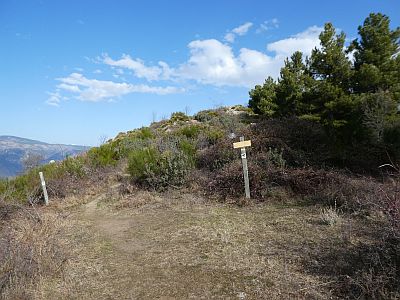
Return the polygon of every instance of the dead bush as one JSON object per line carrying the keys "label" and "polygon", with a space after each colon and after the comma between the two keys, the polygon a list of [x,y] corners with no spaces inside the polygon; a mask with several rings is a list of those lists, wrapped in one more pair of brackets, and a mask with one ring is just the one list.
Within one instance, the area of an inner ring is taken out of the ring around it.
{"label": "dead bush", "polygon": [[383,236],[382,241],[377,241],[373,244],[361,243],[354,245],[348,243],[344,243],[338,247],[332,247],[322,246],[311,260],[317,260],[319,264],[310,265],[309,261],[304,262],[311,272],[319,275],[325,276],[331,279],[330,284],[330,288],[336,296],[342,299],[398,299],[400,296],[400,286],[398,283],[400,279],[400,240],[387,237],[384,233],[385,229],[380,229]]}
{"label": "dead bush", "polygon": [[[243,170],[241,160],[238,159],[226,165],[216,172],[212,173],[207,188],[208,193],[212,195],[218,195],[224,199],[233,197],[236,198],[243,196],[244,192],[244,185]],[[265,195],[263,191],[267,189],[268,185],[268,170],[260,167],[260,166],[249,161],[248,165],[249,171],[250,190],[252,198],[262,199]]]}
{"label": "dead bush", "polygon": [[225,165],[229,163],[238,157],[238,153],[234,150],[232,144],[232,140],[226,139],[221,139],[214,145],[208,148],[202,150],[198,152],[197,159],[197,166],[202,169],[207,169],[211,171],[221,169]]}
{"label": "dead bush", "polygon": [[0,233],[0,299],[33,299],[32,290],[43,278],[53,278],[61,275],[64,264],[67,260],[67,256],[65,250],[67,246],[62,243],[61,232],[62,224],[60,218],[53,216],[42,216],[40,223],[29,217],[21,217],[11,220],[7,225],[3,227]]}
{"label": "dead bush", "polygon": [[21,209],[19,206],[11,204],[6,202],[0,198],[0,225],[2,220],[3,222],[9,220]]}

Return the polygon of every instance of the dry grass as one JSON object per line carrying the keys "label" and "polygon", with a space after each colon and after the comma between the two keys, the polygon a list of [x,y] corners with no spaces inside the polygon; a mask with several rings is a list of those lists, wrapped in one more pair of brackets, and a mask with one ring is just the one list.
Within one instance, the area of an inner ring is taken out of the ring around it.
{"label": "dry grass", "polygon": [[0,239],[0,299],[30,299],[34,298],[36,289],[42,282],[52,278],[61,276],[64,265],[68,258],[68,253],[65,251],[67,243],[62,236],[62,232],[64,225],[64,221],[56,215],[52,214],[42,214],[39,222],[30,215],[23,214],[2,224]]}
{"label": "dry grass", "polygon": [[320,217],[321,223],[327,225],[332,226],[337,224],[340,223],[341,219],[341,218],[336,208],[328,207],[330,208],[322,208],[321,210]]}
{"label": "dry grass", "polygon": [[382,233],[388,224],[382,214],[355,216],[339,213],[334,209],[322,211],[320,207],[290,200],[288,191],[278,186],[269,190],[268,196],[282,200],[271,203],[240,202],[242,208],[236,204],[216,203],[183,190],[171,190],[165,193],[142,191],[111,179],[89,189],[83,196],[74,195],[52,203],[50,207],[41,209],[42,223],[35,222],[31,216],[6,210],[6,215],[12,216],[0,236],[0,269],[1,297],[5,299],[186,299],[190,298],[211,299],[261,299],[332,299],[366,297],[387,298],[399,296],[398,290],[391,288],[396,277],[396,267],[391,260],[399,249],[396,245],[384,248]]}
{"label": "dry grass", "polygon": [[320,208],[312,206],[285,206],[250,203],[243,207],[234,205],[218,204],[177,192],[161,194],[138,191],[129,196],[107,199],[104,195],[93,202],[88,203],[82,211],[70,216],[70,225],[65,237],[70,241],[71,261],[67,264],[62,280],[57,278],[40,287],[39,293],[43,299],[117,299],[146,299],[163,298],[168,299],[209,298],[276,299],[314,299],[341,298],[340,288],[347,286],[346,275],[352,275],[349,269],[361,245],[371,245],[378,241],[378,235],[380,221],[376,219],[367,220],[342,216],[342,221],[334,226],[326,226],[320,223]]}

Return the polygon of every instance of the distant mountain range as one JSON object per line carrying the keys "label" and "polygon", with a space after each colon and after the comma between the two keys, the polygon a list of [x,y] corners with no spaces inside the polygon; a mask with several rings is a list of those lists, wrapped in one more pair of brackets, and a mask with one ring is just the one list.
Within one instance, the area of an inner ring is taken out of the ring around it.
{"label": "distant mountain range", "polygon": [[42,158],[41,163],[46,163],[52,160],[58,161],[66,158],[66,156],[72,156],[88,150],[90,147],[73,145],[53,144],[49,144],[42,142],[18,137],[12,136],[0,136],[0,177],[12,177],[21,173],[24,167],[21,160],[28,155],[38,155]]}

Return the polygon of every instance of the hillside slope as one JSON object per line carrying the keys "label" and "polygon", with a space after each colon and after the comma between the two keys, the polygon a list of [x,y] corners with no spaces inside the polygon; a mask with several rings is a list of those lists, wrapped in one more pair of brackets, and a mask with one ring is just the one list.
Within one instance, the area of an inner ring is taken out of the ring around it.
{"label": "hillside slope", "polygon": [[[284,299],[399,299],[400,215],[400,185],[397,161],[392,161],[387,171],[377,167],[388,160],[387,152],[369,145],[349,145],[338,153],[321,125],[297,118],[271,119],[255,115],[246,108],[237,106],[199,112],[194,117],[175,112],[170,119],[154,123],[149,126],[123,133],[99,147],[92,148],[83,155],[36,168],[12,180],[0,180],[0,263],[0,294],[3,298],[78,299],[152,299],[156,298],[177,299],[197,298]],[[239,151],[231,146],[241,136],[253,141],[247,152],[252,199],[244,199],[243,174]],[[42,207],[43,199],[37,171],[44,171],[50,198],[50,206]]]}
{"label": "hillside slope", "polygon": [[25,155],[32,154],[36,154],[42,157],[42,163],[52,160],[58,161],[63,159],[67,156],[72,156],[87,150],[89,147],[75,145],[53,144],[48,144],[43,142],[12,136],[0,136],[0,177],[10,177],[15,176],[23,171],[23,167],[21,160]]}

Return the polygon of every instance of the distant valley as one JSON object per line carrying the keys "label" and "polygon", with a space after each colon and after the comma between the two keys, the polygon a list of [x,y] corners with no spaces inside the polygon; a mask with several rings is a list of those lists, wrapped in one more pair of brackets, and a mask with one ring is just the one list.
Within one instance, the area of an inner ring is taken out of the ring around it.
{"label": "distant valley", "polygon": [[46,163],[52,160],[59,161],[57,160],[62,160],[67,156],[72,156],[88,150],[90,147],[73,145],[54,144],[50,144],[38,141],[12,136],[0,136],[0,177],[13,177],[23,172],[24,167],[22,161],[22,159],[28,155],[34,155],[42,157],[40,163]]}

